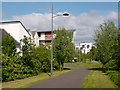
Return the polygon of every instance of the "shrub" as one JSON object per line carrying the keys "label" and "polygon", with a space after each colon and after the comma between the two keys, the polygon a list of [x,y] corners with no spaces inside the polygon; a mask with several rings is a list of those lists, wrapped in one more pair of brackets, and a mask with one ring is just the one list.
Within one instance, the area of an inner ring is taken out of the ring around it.
{"label": "shrub", "polygon": [[[2,81],[9,81],[17,79],[21,79],[35,75],[37,75],[41,72],[50,72],[50,50],[46,48],[43,46],[41,46],[34,48],[30,42],[29,44],[29,40],[31,40],[26,38],[28,37],[26,37],[22,40],[21,41],[25,44],[22,47],[22,56],[20,56],[16,54],[11,56],[6,54],[7,52],[6,50],[6,53],[2,53],[2,77]],[[57,70],[59,66],[57,62],[57,61],[53,61],[53,69],[56,70]]]}
{"label": "shrub", "polygon": [[107,69],[117,70],[118,68],[117,62],[118,63],[116,60],[111,60],[107,63],[106,63],[104,67]]}
{"label": "shrub", "polygon": [[32,55],[31,64],[30,66],[37,74],[41,72],[49,72],[50,70],[50,50],[45,48],[44,46],[40,46],[36,48],[35,48],[31,55]]}
{"label": "shrub", "polygon": [[28,66],[23,65],[22,61],[20,57],[19,58],[14,56],[15,57],[9,57],[6,56],[2,57],[2,81],[9,81],[17,79],[27,78],[26,77],[34,75],[33,73],[33,69],[32,71]]}
{"label": "shrub", "polygon": [[53,70],[58,70],[60,68],[58,63],[57,60],[53,60]]}
{"label": "shrub", "polygon": [[120,86],[120,72],[116,71],[108,71],[106,72],[107,74],[110,78],[116,85]]}

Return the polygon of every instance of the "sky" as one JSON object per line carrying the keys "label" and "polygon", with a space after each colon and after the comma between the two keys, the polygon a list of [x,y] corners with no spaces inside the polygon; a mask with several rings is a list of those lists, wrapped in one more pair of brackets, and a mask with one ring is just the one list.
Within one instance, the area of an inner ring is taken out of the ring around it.
{"label": "sky", "polygon": [[[67,29],[73,29],[77,30],[74,32],[74,40],[75,44],[78,44],[82,42],[94,42],[95,33],[100,24],[109,19],[112,20],[117,24],[118,14],[118,3],[116,2],[53,2],[54,14],[68,12],[70,15],[67,17],[63,16],[55,17],[54,20],[54,29],[58,28],[59,27],[64,27]],[[3,2],[2,5],[2,17],[3,21],[10,20],[19,20],[24,24],[26,28],[39,31],[47,30],[51,30],[51,6],[52,2]]]}

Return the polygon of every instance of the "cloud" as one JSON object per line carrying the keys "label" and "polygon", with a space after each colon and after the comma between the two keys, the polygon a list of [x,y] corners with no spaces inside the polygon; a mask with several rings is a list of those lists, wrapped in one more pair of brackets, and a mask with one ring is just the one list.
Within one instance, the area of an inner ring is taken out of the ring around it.
{"label": "cloud", "polygon": [[[106,15],[99,15],[96,11],[92,11],[87,13],[82,13],[76,16],[77,15],[71,15],[68,17],[55,17],[54,20],[54,29],[60,27],[64,27],[68,29],[76,29],[76,30],[74,34],[74,40],[77,45],[80,42],[93,42],[94,37],[96,29],[99,25],[99,24],[103,23],[106,19],[116,20],[118,19],[118,15],[117,12],[112,11],[110,12]],[[49,13],[43,13],[45,14],[37,13],[31,13],[33,14],[29,14],[20,16],[15,16],[14,15],[13,20],[18,20],[22,21],[22,22],[27,28],[32,29],[37,29],[38,31],[43,30],[41,31],[46,30],[51,30],[51,14]]]}
{"label": "cloud", "polygon": [[46,14],[35,13],[31,13],[33,14],[29,14],[21,16],[14,16],[13,18],[14,20],[18,20],[22,21],[24,25],[28,28],[32,29],[37,28],[39,30],[46,30],[50,28],[50,14],[44,13]]}
{"label": "cloud", "polygon": [[118,13],[113,11],[109,12],[109,13],[107,17],[109,19],[114,20],[118,19]]}

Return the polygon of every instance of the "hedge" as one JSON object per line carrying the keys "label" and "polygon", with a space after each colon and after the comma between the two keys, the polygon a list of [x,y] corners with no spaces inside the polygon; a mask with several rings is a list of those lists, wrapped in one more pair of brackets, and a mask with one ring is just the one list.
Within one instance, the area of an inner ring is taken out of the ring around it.
{"label": "hedge", "polygon": [[110,70],[106,72],[107,74],[114,83],[118,86],[120,86],[120,72],[118,71],[110,71]]}

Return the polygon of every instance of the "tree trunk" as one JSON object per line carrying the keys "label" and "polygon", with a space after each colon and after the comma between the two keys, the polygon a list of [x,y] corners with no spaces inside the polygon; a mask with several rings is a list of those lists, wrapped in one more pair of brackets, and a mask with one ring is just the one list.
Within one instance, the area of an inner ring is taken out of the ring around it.
{"label": "tree trunk", "polygon": [[104,66],[106,65],[102,65],[102,69],[105,74],[105,67]]}
{"label": "tree trunk", "polygon": [[62,69],[62,67],[60,63],[60,72]]}
{"label": "tree trunk", "polygon": [[64,67],[64,64],[62,64],[62,71]]}

